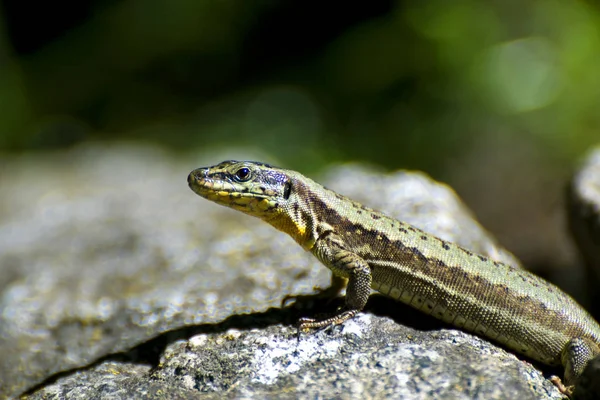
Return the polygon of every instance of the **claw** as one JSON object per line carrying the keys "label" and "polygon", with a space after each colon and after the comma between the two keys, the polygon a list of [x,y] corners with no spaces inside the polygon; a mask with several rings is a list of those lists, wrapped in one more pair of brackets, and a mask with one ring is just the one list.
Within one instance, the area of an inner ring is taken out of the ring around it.
{"label": "claw", "polygon": [[558,376],[554,375],[550,377],[550,381],[555,385],[560,392],[570,398],[572,398],[574,390],[574,385],[566,386],[564,385],[562,381]]}
{"label": "claw", "polygon": [[299,331],[307,331],[315,329],[318,330],[326,328],[332,326],[341,324],[356,315],[358,311],[356,310],[346,310],[333,316],[322,320],[313,319],[309,318],[301,318],[298,322],[298,327]]}

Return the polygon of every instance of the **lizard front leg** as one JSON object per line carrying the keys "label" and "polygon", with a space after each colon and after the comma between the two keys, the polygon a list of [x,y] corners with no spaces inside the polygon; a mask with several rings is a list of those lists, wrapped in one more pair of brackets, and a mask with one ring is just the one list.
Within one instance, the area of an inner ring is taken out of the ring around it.
{"label": "lizard front leg", "polygon": [[348,279],[344,308],[334,315],[328,318],[321,320],[306,318],[299,319],[299,329],[303,331],[306,330],[315,329],[340,324],[356,315],[365,306],[371,291],[371,282],[372,278],[370,268],[366,262],[361,257],[354,253],[345,249],[341,240],[335,233],[329,233],[324,237],[317,240],[313,249],[313,254],[329,268],[331,269],[334,275],[340,276]]}

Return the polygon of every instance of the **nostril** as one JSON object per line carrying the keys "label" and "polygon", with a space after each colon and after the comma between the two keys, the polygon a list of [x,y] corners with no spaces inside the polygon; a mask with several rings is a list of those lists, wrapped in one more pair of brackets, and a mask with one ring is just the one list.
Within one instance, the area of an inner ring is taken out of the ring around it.
{"label": "nostril", "polygon": [[188,175],[187,182],[188,180],[188,185],[191,185],[195,180],[194,171],[193,171]]}

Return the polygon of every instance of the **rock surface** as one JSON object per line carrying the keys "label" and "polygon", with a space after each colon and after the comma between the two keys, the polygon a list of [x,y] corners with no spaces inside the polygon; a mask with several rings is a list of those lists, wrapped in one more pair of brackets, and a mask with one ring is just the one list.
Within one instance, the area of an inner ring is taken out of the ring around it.
{"label": "rock surface", "polygon": [[591,300],[591,311],[597,318],[600,314],[600,294],[598,290],[600,283],[600,147],[591,151],[584,160],[581,167],[574,176],[568,193],[569,207],[569,224],[573,236],[587,267],[586,271],[588,290]]}
{"label": "rock surface", "polygon": [[210,397],[225,396],[229,398],[324,398],[475,399],[524,399],[559,398],[551,384],[529,365],[500,349],[489,346],[487,342],[455,330],[421,332],[398,324],[389,318],[363,314],[340,328],[297,339],[295,330],[274,325],[267,328],[242,331],[234,329],[218,334],[199,334],[187,340],[177,341],[168,346],[157,369],[150,371],[115,362],[106,362],[91,369],[63,378],[32,395],[29,399],[46,399],[55,396],[65,398],[67,393],[78,399],[112,398],[121,394],[160,399],[168,398],[193,399],[202,394]]}
{"label": "rock surface", "polygon": [[[298,316],[322,312],[326,300],[310,299],[316,287],[329,286],[329,271],[285,235],[259,221],[200,199],[187,188],[186,177],[191,169],[222,160],[185,162],[155,149],[111,146],[79,148],[67,153],[3,159],[0,171],[0,328],[0,398],[11,398],[26,392],[28,398],[197,398],[201,392],[211,397],[294,397],[298,395],[351,398],[401,397],[407,399],[434,398],[561,398],[557,391],[533,366],[478,338],[452,330],[389,299],[373,295],[365,312],[339,329],[328,330],[296,340],[293,325]],[[330,170],[321,181],[333,189],[481,254],[515,264],[514,258],[496,245],[449,189],[418,173],[402,172],[384,175],[352,164]],[[298,306],[281,309],[280,304],[287,295],[300,296]]]}

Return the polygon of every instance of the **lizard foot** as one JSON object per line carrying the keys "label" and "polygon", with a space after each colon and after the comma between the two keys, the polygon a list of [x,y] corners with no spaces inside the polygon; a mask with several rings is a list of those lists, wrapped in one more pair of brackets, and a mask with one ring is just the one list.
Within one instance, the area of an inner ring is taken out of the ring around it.
{"label": "lizard foot", "polygon": [[562,381],[558,376],[554,375],[550,377],[550,381],[557,387],[560,392],[570,398],[572,398],[573,393],[574,389],[574,385],[566,386],[564,385]]}
{"label": "lizard foot", "polygon": [[313,329],[318,329],[341,324],[347,320],[353,317],[357,314],[358,310],[346,310],[326,319],[320,320],[309,318],[301,318],[298,322],[298,331],[309,331]]}

